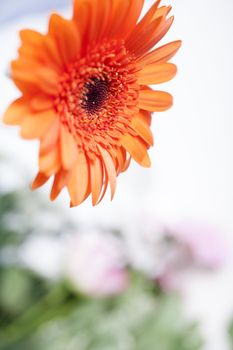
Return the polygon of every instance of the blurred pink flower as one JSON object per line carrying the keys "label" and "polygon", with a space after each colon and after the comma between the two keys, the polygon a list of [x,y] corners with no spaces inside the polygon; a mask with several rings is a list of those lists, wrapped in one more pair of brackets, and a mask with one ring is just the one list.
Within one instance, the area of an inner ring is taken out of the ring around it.
{"label": "blurred pink flower", "polygon": [[177,291],[182,287],[183,281],[183,277],[182,272],[179,271],[171,268],[170,270],[169,268],[162,273],[156,280],[163,291],[168,292]]}
{"label": "blurred pink flower", "polygon": [[165,262],[163,270],[156,280],[165,292],[177,291],[181,292],[189,278],[197,271],[197,267],[200,268],[216,269],[222,266],[226,260],[228,253],[227,244],[222,233],[210,225],[187,221],[182,223],[174,224],[166,229],[164,233],[166,235],[172,239],[167,247],[167,254],[164,255],[168,257]]}
{"label": "blurred pink flower", "polygon": [[114,235],[97,232],[87,232],[74,236],[67,252],[66,274],[73,287],[85,294],[95,297],[104,297],[118,294],[124,291],[128,285],[128,275],[125,266],[125,260],[122,248],[121,243]]}
{"label": "blurred pink flower", "polygon": [[208,225],[192,222],[183,222],[185,223],[178,224],[172,227],[170,230],[172,234],[179,243],[187,250],[188,256],[190,256],[194,263],[203,267],[210,268],[218,268],[225,262],[228,251],[226,242],[221,232],[214,228]]}

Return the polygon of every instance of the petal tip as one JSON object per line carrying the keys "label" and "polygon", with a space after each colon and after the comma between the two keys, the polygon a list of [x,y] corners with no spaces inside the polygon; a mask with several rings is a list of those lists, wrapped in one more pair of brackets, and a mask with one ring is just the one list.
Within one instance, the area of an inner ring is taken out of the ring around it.
{"label": "petal tip", "polygon": [[144,158],[141,163],[141,167],[142,166],[146,168],[150,168],[151,166],[151,161],[148,154],[144,157]]}

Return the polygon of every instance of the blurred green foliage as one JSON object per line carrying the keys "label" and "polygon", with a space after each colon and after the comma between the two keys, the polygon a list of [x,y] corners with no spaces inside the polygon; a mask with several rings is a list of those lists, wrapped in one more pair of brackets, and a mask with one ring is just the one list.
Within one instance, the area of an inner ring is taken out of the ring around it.
{"label": "blurred green foliage", "polygon": [[233,350],[233,320],[232,320],[229,326],[228,333],[229,333],[230,343],[231,348],[229,349]]}
{"label": "blurred green foliage", "polygon": [[37,350],[42,349],[47,350],[62,350],[66,349],[73,350],[149,350],[153,349],[168,350],[196,350],[201,349],[201,341],[195,324],[189,324],[182,315],[182,309],[179,299],[173,295],[156,294],[152,288],[148,289],[148,282],[140,278],[140,282],[135,281],[127,292],[120,296],[110,299],[95,300],[82,298],[71,294],[64,285],[53,285],[44,296],[27,307],[27,311],[19,316],[5,327],[0,337],[1,342],[0,349],[9,350],[13,349],[24,350]]}

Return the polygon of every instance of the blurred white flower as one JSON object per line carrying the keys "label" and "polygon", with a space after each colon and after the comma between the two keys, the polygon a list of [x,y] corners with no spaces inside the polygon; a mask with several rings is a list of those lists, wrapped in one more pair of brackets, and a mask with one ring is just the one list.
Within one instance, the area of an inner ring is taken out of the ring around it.
{"label": "blurred white flower", "polygon": [[125,268],[126,262],[120,240],[109,233],[97,232],[85,232],[72,237],[67,251],[66,268],[65,273],[72,286],[84,293],[96,297],[101,297],[115,295],[121,293],[127,288],[128,282],[128,275]]}
{"label": "blurred white flower", "polygon": [[59,238],[42,235],[38,235],[30,238],[23,244],[20,250],[19,254],[19,258],[23,265],[33,270],[44,277],[55,280],[61,277],[62,273],[63,260],[64,252],[64,247],[63,240]]}
{"label": "blurred white flower", "polygon": [[164,234],[164,226],[156,219],[149,215],[145,214],[146,215],[139,215],[131,224],[127,226],[126,230],[124,230],[124,239],[126,243],[127,254],[129,258],[130,265],[135,269],[145,274],[151,278],[155,278],[161,274],[164,269],[164,264],[166,264],[167,255],[163,240]]}
{"label": "blurred white flower", "polygon": [[140,216],[131,223],[124,232],[124,239],[126,243],[127,254],[129,258],[130,265],[135,269],[144,273],[152,278],[159,274],[162,268],[161,263],[161,255],[162,251],[161,242],[161,237],[162,227],[151,218],[150,219]]}

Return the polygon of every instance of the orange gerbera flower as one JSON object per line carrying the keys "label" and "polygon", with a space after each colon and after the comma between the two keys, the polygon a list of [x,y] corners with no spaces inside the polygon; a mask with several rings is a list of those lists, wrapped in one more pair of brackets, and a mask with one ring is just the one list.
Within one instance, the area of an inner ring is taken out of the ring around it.
{"label": "orange gerbera flower", "polygon": [[152,49],[168,31],[173,21],[173,17],[167,18],[172,7],[159,6],[160,1],[156,2],[142,19],[138,21],[145,0],[75,0],[72,20],[64,19],[55,13],[50,17],[48,33],[44,35],[32,30],[23,30],[20,34],[22,43],[17,60],[12,62],[12,78],[23,95],[11,104],[4,116],[5,124],[20,125],[22,137],[28,139],[38,138],[40,142],[39,161],[39,172],[32,185],[33,190],[44,184],[50,177],[54,176],[50,199],[55,199],[63,188],[67,186],[71,200],[71,206],[80,205],[91,193],[94,206],[103,198],[109,183],[112,197],[115,191],[117,175],[128,169],[131,157],[142,166],[149,167],[150,161],[147,151],[154,141],[150,129],[151,113],[155,111],[164,111],[172,105],[172,96],[167,92],[151,90],[147,85],[162,83],[172,79],[176,73],[176,66],[168,62],[182,44],[179,40],[155,49]]}

